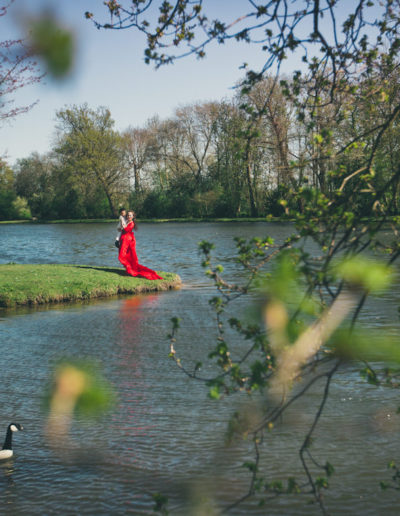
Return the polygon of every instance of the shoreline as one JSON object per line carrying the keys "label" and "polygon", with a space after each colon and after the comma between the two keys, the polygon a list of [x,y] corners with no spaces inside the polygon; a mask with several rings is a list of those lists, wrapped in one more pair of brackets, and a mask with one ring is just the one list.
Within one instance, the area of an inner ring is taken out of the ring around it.
{"label": "shoreline", "polygon": [[[264,217],[257,217],[255,218],[247,217],[241,218],[166,218],[158,219],[154,218],[146,219],[137,218],[137,222],[141,224],[144,223],[195,223],[214,222],[218,223],[235,222],[293,222],[294,219],[271,217],[272,218]],[[94,223],[116,223],[119,219],[65,219],[61,220],[30,220],[0,221],[0,224],[72,224],[85,223],[89,224]]]}
{"label": "shoreline", "polygon": [[54,264],[12,264],[0,264],[0,309],[14,308],[20,306],[50,304],[109,297],[124,294],[130,295],[171,290],[181,287],[181,278],[176,274],[162,271],[158,271],[164,280],[151,280],[127,275],[123,268],[115,267],[102,267],[82,265]]}
{"label": "shoreline", "polygon": [[[152,223],[156,224],[171,223],[233,223],[254,222],[277,223],[292,223],[296,222],[296,218],[281,217],[265,216],[263,217],[217,218],[156,218],[142,219],[138,218],[137,222],[141,224]],[[0,220],[0,224],[58,224],[82,224],[105,223],[117,223],[118,219],[109,218],[111,219],[71,219],[49,220]],[[362,217],[359,222],[366,222],[373,221],[378,222],[382,220],[376,217]],[[391,222],[398,218],[398,216],[394,215],[386,218],[386,222]]]}

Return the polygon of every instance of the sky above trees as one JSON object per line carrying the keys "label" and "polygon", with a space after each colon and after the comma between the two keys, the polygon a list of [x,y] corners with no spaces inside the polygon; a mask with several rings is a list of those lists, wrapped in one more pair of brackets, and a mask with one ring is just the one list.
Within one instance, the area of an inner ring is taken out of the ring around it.
{"label": "sky above trees", "polygon": [[[245,75],[241,65],[245,62],[253,69],[260,69],[266,60],[265,53],[253,45],[230,41],[221,46],[214,42],[207,49],[206,59],[199,60],[192,56],[155,70],[153,65],[145,65],[143,57],[145,40],[143,35],[133,30],[106,31],[96,29],[92,23],[83,16],[86,11],[92,12],[99,21],[108,21],[107,12],[102,0],[14,0],[7,15],[0,18],[2,39],[19,38],[24,34],[26,19],[48,10],[52,11],[63,25],[74,33],[76,41],[76,64],[68,79],[58,82],[46,77],[40,84],[23,88],[14,96],[16,105],[29,105],[39,100],[38,104],[29,112],[0,126],[0,156],[6,157],[10,164],[34,151],[45,153],[50,149],[53,137],[56,111],[66,106],[88,102],[90,107],[106,106],[110,109],[118,130],[123,130],[128,126],[142,126],[146,120],[156,115],[162,118],[171,116],[176,107],[193,102],[219,100],[232,95],[234,85]],[[207,0],[203,3],[210,17],[221,18],[233,20],[247,11],[248,0]],[[302,64],[292,55],[282,66],[281,71],[289,73]],[[311,27],[303,27],[304,31],[309,31]],[[353,2],[349,1],[349,9]],[[343,20],[347,13],[343,12]]]}
{"label": "sky above trees", "polygon": [[[25,17],[37,14],[50,7],[66,27],[71,29],[75,35],[77,48],[76,63],[70,77],[60,83],[46,77],[40,84],[22,88],[15,98],[16,105],[28,105],[39,99],[38,104],[28,113],[24,114],[0,127],[0,155],[5,156],[10,164],[34,151],[45,153],[50,149],[55,125],[55,112],[66,105],[88,103],[91,107],[106,106],[110,108],[117,129],[122,130],[129,125],[143,125],[148,118],[157,115],[162,118],[170,116],[176,107],[196,101],[218,100],[232,95],[232,87],[243,75],[243,70],[238,68],[245,62],[256,67],[261,65],[264,57],[260,51],[243,44],[232,43],[221,46],[213,44],[204,60],[199,61],[194,57],[177,61],[174,65],[155,70],[153,65],[146,65],[143,60],[144,38],[135,31],[111,31],[97,30],[90,21],[84,18],[85,10],[107,16],[101,0],[64,0],[57,2],[41,0],[15,0],[7,15],[0,19],[2,38],[17,38],[23,34]],[[235,9],[243,6],[243,0],[229,0],[229,8],[233,15]],[[218,9],[227,9],[228,2],[219,2]]]}

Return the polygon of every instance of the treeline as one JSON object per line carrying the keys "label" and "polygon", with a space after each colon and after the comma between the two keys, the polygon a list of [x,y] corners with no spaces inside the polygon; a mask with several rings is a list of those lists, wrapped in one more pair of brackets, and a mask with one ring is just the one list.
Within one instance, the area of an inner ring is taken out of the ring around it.
{"label": "treeline", "polygon": [[[396,69],[385,70],[385,66],[378,60],[368,79],[359,84],[347,84],[336,102],[322,96],[313,96],[313,117],[307,120],[304,114],[310,111],[309,98],[298,96],[299,83],[295,81],[266,79],[249,88],[241,88],[233,99],[189,105],[176,109],[174,116],[164,121],[153,117],[142,127],[130,127],[122,132],[116,131],[110,111],[103,107],[92,109],[86,105],[65,108],[56,113],[57,123],[52,151],[45,155],[34,154],[18,161],[12,170],[4,161],[0,163],[0,218],[4,220],[34,217],[38,219],[74,219],[115,217],[121,205],[134,207],[141,218],[281,216],[294,211],[302,213],[304,199],[315,197],[315,202],[328,202],[331,195],[339,195],[344,186],[343,178],[354,173],[368,187],[368,180],[357,166],[366,151],[373,150],[374,173],[380,177],[382,184],[396,171],[400,161],[400,136],[397,118],[393,119],[380,138],[370,137],[370,128],[384,123],[399,97],[399,75]],[[394,182],[384,196],[393,214],[398,213],[399,184]],[[357,213],[370,215],[370,200],[362,207],[364,197],[360,195]],[[360,91],[359,101],[355,101],[354,90]]]}

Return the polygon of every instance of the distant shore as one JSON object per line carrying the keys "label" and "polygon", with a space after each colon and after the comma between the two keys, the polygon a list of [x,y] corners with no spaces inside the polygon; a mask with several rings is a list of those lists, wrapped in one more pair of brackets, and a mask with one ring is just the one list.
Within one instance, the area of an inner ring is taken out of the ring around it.
{"label": "distant shore", "polygon": [[[217,218],[159,218],[137,219],[138,223],[220,223],[224,223],[228,222],[233,223],[249,222],[288,223],[295,222],[295,218],[266,216],[264,217]],[[6,220],[0,221],[0,224],[70,224],[85,223],[89,224],[96,223],[116,223],[117,219],[112,218],[110,219],[71,219],[49,220]],[[367,217],[360,219],[361,221],[380,220],[378,217]],[[397,215],[385,218],[388,222],[397,218]]]}
{"label": "distant shore", "polygon": [[158,271],[164,279],[153,281],[127,275],[124,269],[116,267],[95,267],[83,265],[72,265],[42,264],[38,265],[22,264],[0,264],[0,308],[9,308],[26,305],[36,305],[48,303],[57,303],[113,296],[121,294],[138,294],[148,292],[163,291],[180,287],[181,281],[180,277],[173,273]]}
{"label": "distant shore", "polygon": [[[159,218],[137,219],[138,223],[181,223],[204,222],[252,222],[292,222],[292,219],[275,217],[269,217],[260,217],[220,218]],[[58,224],[63,223],[67,224],[86,223],[114,223],[119,219],[115,218],[116,219],[77,219],[43,220],[8,220],[0,221],[0,224]]]}

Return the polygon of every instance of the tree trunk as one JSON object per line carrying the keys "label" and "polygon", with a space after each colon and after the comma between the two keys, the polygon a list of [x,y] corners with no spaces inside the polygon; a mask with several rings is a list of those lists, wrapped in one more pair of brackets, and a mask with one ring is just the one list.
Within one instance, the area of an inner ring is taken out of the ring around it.
{"label": "tree trunk", "polygon": [[134,179],[135,183],[134,187],[136,195],[138,192],[139,194],[140,186],[140,181],[139,168],[136,163],[135,165],[134,163]]}
{"label": "tree trunk", "polygon": [[98,178],[99,178],[101,183],[103,187],[104,192],[106,196],[110,207],[110,211],[111,215],[114,219],[118,217],[118,213],[114,205],[112,197],[107,184],[101,173],[95,169],[95,173]]}
{"label": "tree trunk", "polygon": [[118,216],[117,211],[115,207],[111,196],[108,191],[108,189],[105,189],[105,193],[110,207],[110,211],[113,218],[117,218]]}
{"label": "tree trunk", "polygon": [[257,217],[258,215],[258,211],[256,206],[253,188],[251,180],[251,168],[250,161],[248,155],[246,155],[246,177],[248,189],[250,205],[250,212],[252,217]]}

